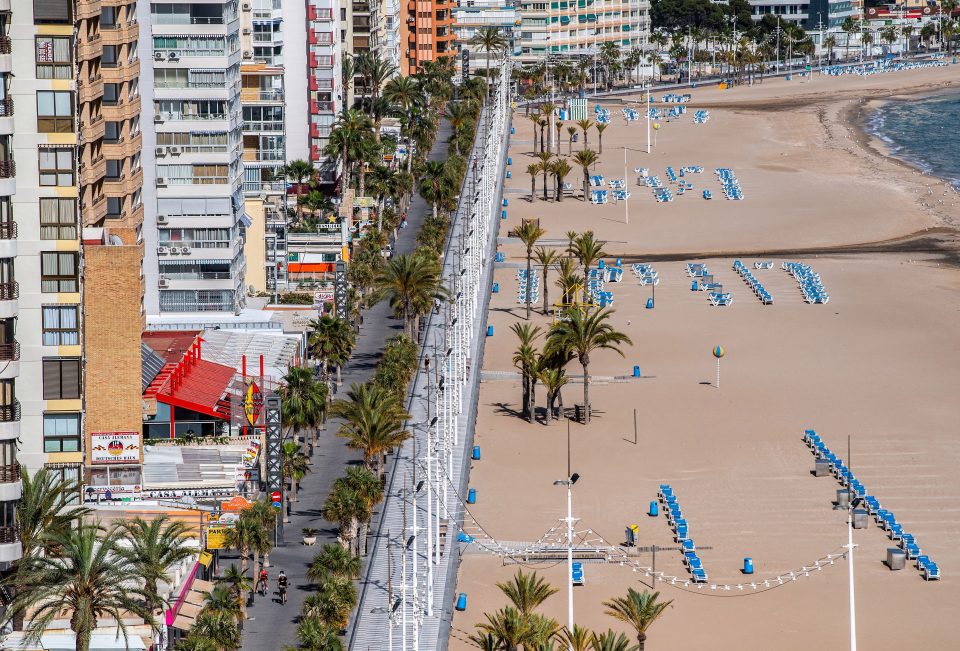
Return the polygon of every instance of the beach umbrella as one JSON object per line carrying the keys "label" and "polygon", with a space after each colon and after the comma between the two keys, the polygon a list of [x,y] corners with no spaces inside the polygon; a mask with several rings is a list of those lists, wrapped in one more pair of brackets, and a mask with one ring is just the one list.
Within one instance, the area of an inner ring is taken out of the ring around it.
{"label": "beach umbrella", "polygon": [[720,362],[721,358],[725,355],[725,350],[721,345],[716,345],[712,351],[713,356],[717,359],[717,378],[716,385],[719,390],[720,384]]}

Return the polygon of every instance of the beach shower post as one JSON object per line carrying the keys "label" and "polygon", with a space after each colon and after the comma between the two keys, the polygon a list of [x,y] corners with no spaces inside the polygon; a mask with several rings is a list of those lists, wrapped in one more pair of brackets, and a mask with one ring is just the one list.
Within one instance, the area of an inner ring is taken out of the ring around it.
{"label": "beach shower post", "polygon": [[721,358],[725,355],[725,350],[722,346],[718,345],[713,348],[712,355],[716,358],[717,364],[717,373],[716,386],[719,390],[720,386],[720,362]]}

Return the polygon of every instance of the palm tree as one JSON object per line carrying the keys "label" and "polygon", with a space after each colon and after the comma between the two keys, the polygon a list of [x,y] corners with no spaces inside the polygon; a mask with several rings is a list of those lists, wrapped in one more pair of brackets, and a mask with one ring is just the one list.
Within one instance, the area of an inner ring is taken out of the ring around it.
{"label": "palm tree", "polygon": [[550,102],[546,102],[541,105],[541,113],[546,116],[547,125],[549,128],[549,137],[546,143],[546,152],[552,154],[553,138],[553,122],[555,118],[555,112],[557,105]]}
{"label": "palm tree", "polygon": [[304,617],[297,626],[297,637],[299,648],[308,651],[343,651],[343,645],[335,629],[325,624],[316,617]]}
{"label": "palm tree", "polygon": [[601,123],[597,123],[595,127],[598,133],[599,149],[599,154],[602,155],[602,136],[604,132],[608,126],[608,124]]}
{"label": "palm tree", "polygon": [[537,151],[538,132],[539,124],[541,117],[539,113],[535,114],[527,114],[527,119],[531,121],[533,125],[533,152],[536,153]]}
{"label": "palm tree", "polygon": [[583,119],[576,122],[583,134],[583,141],[581,149],[583,150],[587,149],[588,141],[588,137],[589,129],[594,126],[594,122],[588,119]]}
{"label": "palm tree", "polygon": [[420,255],[411,254],[396,256],[387,261],[375,276],[375,284],[379,290],[387,295],[395,316],[403,320],[404,330],[412,339],[416,339],[415,319],[422,313],[422,307],[426,304],[428,311],[434,301],[445,298],[449,292],[442,285],[441,267],[436,259]]}
{"label": "palm tree", "polygon": [[228,614],[201,611],[197,617],[194,625],[187,639],[195,640],[194,645],[201,645],[186,648],[220,651],[234,651],[241,647],[241,633],[239,628]]}
{"label": "palm tree", "polygon": [[632,644],[625,634],[608,629],[608,631],[599,635],[595,633],[591,641],[591,647],[592,651],[637,651],[637,646]]}
{"label": "palm tree", "polygon": [[45,553],[49,548],[47,537],[67,533],[80,518],[91,513],[89,508],[73,505],[79,501],[80,493],[79,482],[72,480],[68,480],[44,467],[31,474],[27,469],[21,467],[21,497],[16,503],[16,520],[19,527],[22,550],[22,558],[28,558]]}
{"label": "palm tree", "polygon": [[[421,100],[422,96],[419,84],[416,78],[411,76],[394,76],[386,85],[383,92],[386,99],[398,108],[397,114],[401,122],[401,129],[408,133],[412,118],[412,108]],[[408,151],[407,162],[407,172],[411,171],[413,158],[412,151]]]}
{"label": "palm tree", "polygon": [[576,302],[577,291],[582,288],[584,278],[576,273],[576,266],[574,258],[568,257],[560,258],[557,268],[559,277],[556,283],[561,290],[562,295],[561,304],[568,304]]}
{"label": "palm tree", "polygon": [[319,584],[326,575],[338,576],[353,580],[359,579],[361,569],[361,559],[339,545],[327,544],[322,547],[320,552],[315,555],[307,570],[307,577],[312,581]]}
{"label": "palm tree", "polygon": [[345,628],[349,622],[350,613],[357,600],[357,594],[353,582],[348,578],[331,575],[326,575],[317,586],[317,593],[304,603],[304,616],[308,618],[316,618],[325,625],[340,630]]}
{"label": "palm tree", "polygon": [[69,614],[69,626],[76,637],[76,650],[89,651],[92,633],[99,621],[109,620],[111,626],[117,626],[126,641],[128,634],[127,621],[130,615],[141,618],[152,627],[155,621],[149,605],[152,598],[143,588],[140,575],[133,565],[124,561],[119,552],[117,530],[106,531],[98,524],[80,524],[74,528],[50,534],[48,540],[57,550],[57,554],[25,556],[19,563],[15,580],[18,590],[4,616],[4,622],[26,616],[26,640],[37,645],[44,633],[58,620],[63,620],[65,612]]}
{"label": "palm tree", "polygon": [[627,335],[616,330],[608,322],[613,310],[605,309],[591,312],[575,309],[568,311],[565,319],[554,324],[548,336],[547,352],[559,354],[568,351],[576,355],[583,369],[583,392],[584,424],[590,424],[589,379],[589,370],[590,356],[593,351],[605,349],[614,351],[624,356],[619,346],[623,344],[633,345]]}
{"label": "palm tree", "polygon": [[538,364],[538,379],[542,382],[547,393],[546,402],[546,424],[551,425],[553,420],[558,417],[555,407],[558,398],[561,398],[560,402],[562,407],[561,389],[568,383],[568,378],[564,369],[551,366],[548,358],[541,357]]}
{"label": "palm tree", "polygon": [[607,609],[606,614],[633,627],[637,635],[639,651],[643,651],[649,628],[662,614],[664,610],[672,604],[672,600],[666,601],[659,601],[660,592],[647,592],[639,593],[630,587],[626,597],[620,597],[602,603]]}
{"label": "palm tree", "polygon": [[565,158],[556,158],[551,164],[551,172],[554,174],[556,182],[555,188],[557,201],[562,201],[563,193],[563,185],[565,177],[573,170]]}
{"label": "palm tree", "polygon": [[290,490],[287,494],[287,507],[284,522],[289,522],[289,514],[292,510],[293,504],[297,499],[298,484],[310,470],[310,464],[309,457],[301,451],[300,447],[295,441],[285,441],[281,448],[281,461],[283,477],[290,481]]}
{"label": "palm tree", "polygon": [[337,400],[332,406],[332,413],[343,420],[337,436],[348,439],[347,446],[363,453],[365,466],[379,475],[381,470],[382,458],[410,436],[404,428],[404,422],[409,416],[404,409],[400,400],[395,392],[375,384],[353,384],[348,391],[346,398]]}
{"label": "palm tree", "polygon": [[302,218],[301,201],[303,194],[303,187],[307,180],[311,179],[315,173],[315,169],[310,162],[302,159],[296,159],[288,163],[280,168],[280,174],[287,179],[291,180],[296,183],[297,187],[296,191],[297,201],[297,215],[298,221]]}
{"label": "palm tree", "polygon": [[515,234],[522,242],[526,248],[526,276],[527,280],[525,301],[526,305],[526,319],[529,320],[531,316],[531,296],[532,282],[531,265],[534,246],[537,240],[544,236],[546,233],[545,229],[541,228],[537,222],[532,220],[524,220],[521,225],[516,229]]}
{"label": "palm tree", "polygon": [[823,43],[823,47],[827,48],[828,59],[828,63],[831,64],[833,63],[833,52],[837,44],[836,38],[832,35],[825,37]]}
{"label": "palm tree", "polygon": [[[281,386],[278,392],[281,399],[283,425],[287,431],[285,437],[297,442],[301,441],[301,433],[305,430],[315,430],[323,419],[326,411],[327,391],[326,385],[316,382],[310,368],[291,366],[283,377]],[[303,439],[304,447],[307,439]]]}
{"label": "palm tree", "polygon": [[570,651],[589,651],[595,636],[589,629],[574,624],[572,630],[566,627],[562,629],[561,637]]}
{"label": "palm tree", "polygon": [[331,362],[336,368],[338,386],[342,385],[341,378],[341,369],[343,364],[348,361],[356,342],[356,336],[349,324],[346,320],[327,315],[319,319],[311,321],[309,325],[310,332],[308,341],[313,355],[323,360],[324,371]]}
{"label": "palm tree", "polygon": [[521,371],[522,381],[522,415],[533,422],[534,418],[535,405],[533,399],[533,386],[532,381],[536,364],[536,351],[534,347],[534,343],[541,333],[540,327],[524,323],[515,322],[511,325],[511,329],[519,340],[519,344],[512,358],[512,364]]}
{"label": "palm tree", "polygon": [[345,476],[337,480],[345,484],[355,491],[359,498],[363,501],[365,508],[363,515],[359,519],[359,527],[357,547],[357,556],[365,555],[366,551],[368,531],[374,508],[384,497],[384,489],[379,477],[364,467],[352,466],[346,469]]}
{"label": "palm tree", "polygon": [[528,573],[519,570],[509,582],[497,582],[497,586],[522,616],[529,616],[551,596],[559,591],[543,579],[535,571]]}
{"label": "palm tree", "polygon": [[[247,517],[259,522],[264,532],[269,533],[275,529],[278,512],[273,506],[269,497],[254,501],[240,516]],[[272,547],[272,543],[268,534],[264,544],[257,544],[252,547],[253,557],[253,571],[255,577],[259,568],[259,555],[263,554],[263,566],[269,567],[269,554]]]}
{"label": "palm tree", "polygon": [[573,251],[576,258],[578,258],[583,266],[584,276],[586,277],[592,265],[604,257],[606,253],[603,249],[606,241],[595,239],[593,231],[588,230],[581,234],[575,239]]}
{"label": "palm tree", "polygon": [[498,640],[501,645],[496,648],[508,651],[516,651],[522,646],[526,647],[533,641],[534,635],[531,624],[530,618],[525,616],[512,607],[505,607],[492,614],[485,613],[486,622],[477,625],[478,631],[482,634],[489,635]]}
{"label": "palm tree", "polygon": [[527,172],[531,178],[531,202],[535,202],[536,198],[536,179],[542,168],[540,163],[534,163],[527,166]]}
{"label": "palm tree", "polygon": [[355,523],[359,518],[365,508],[364,502],[356,492],[344,484],[335,484],[322,507],[322,514],[325,519],[338,524],[338,542],[346,551],[351,549],[356,530]]}
{"label": "palm tree", "polygon": [[547,152],[539,152],[536,156],[540,161],[540,168],[543,174],[543,198],[546,202],[548,199],[548,175],[551,171],[551,161],[552,155]]}
{"label": "palm tree", "polygon": [[572,147],[573,137],[576,132],[576,127],[570,126],[567,127],[568,139],[568,155],[572,155]]}
{"label": "palm tree", "polygon": [[440,161],[426,161],[421,169],[419,189],[420,195],[427,201],[431,203],[433,211],[433,218],[436,219],[438,214],[438,208],[455,191],[453,179],[450,174],[449,168]]}
{"label": "palm tree", "polygon": [[583,200],[586,201],[589,199],[589,169],[598,159],[597,153],[588,149],[583,149],[575,153],[572,159],[583,168]]}
{"label": "palm tree", "polygon": [[448,105],[446,116],[452,130],[451,140],[454,146],[454,154],[461,155],[458,146],[457,136],[462,129],[471,122],[472,117],[472,110],[467,102],[458,102]]}
{"label": "palm tree", "polygon": [[[227,528],[225,534],[225,547],[237,550],[240,554],[240,574],[246,578],[250,559],[255,550],[261,550],[269,543],[270,531],[259,518],[250,517],[245,510],[232,527]],[[246,592],[249,588],[250,582],[238,586],[242,608],[246,609]]]}
{"label": "palm tree", "polygon": [[548,294],[549,290],[548,277],[548,272],[558,261],[559,255],[556,249],[538,246],[535,251],[537,262],[541,267],[542,271],[543,299],[543,312],[545,315],[549,314],[549,303]]}
{"label": "palm tree", "polygon": [[187,540],[193,537],[183,522],[169,520],[168,516],[160,515],[148,521],[138,517],[132,520],[124,521],[120,526],[119,532],[126,538],[127,546],[121,548],[120,555],[134,567],[144,582],[144,591],[148,596],[148,605],[153,613],[162,607],[164,602],[158,591],[158,583],[166,579],[173,567],[194,555],[193,549],[187,547]]}
{"label": "palm tree", "polygon": [[867,31],[862,34],[861,39],[861,44],[864,49],[866,53],[867,59],[872,58],[872,51],[871,47],[874,42],[874,37],[871,31]]}
{"label": "palm tree", "polygon": [[235,564],[231,565],[225,569],[211,591],[204,596],[203,610],[210,613],[225,614],[233,618],[237,626],[245,619],[243,597],[245,592],[252,589],[252,582]]}

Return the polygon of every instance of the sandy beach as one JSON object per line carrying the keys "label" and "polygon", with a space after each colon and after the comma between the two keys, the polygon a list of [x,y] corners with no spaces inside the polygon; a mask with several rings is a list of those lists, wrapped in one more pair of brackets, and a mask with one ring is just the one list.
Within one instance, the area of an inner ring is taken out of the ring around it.
{"label": "sandy beach", "polygon": [[[582,173],[577,166],[567,179],[577,191],[560,202],[529,201],[532,127],[518,110],[500,247],[506,258],[495,270],[500,290],[492,299],[489,321],[495,333],[487,343],[475,439],[483,454],[470,473],[478,498],[470,513],[488,535],[503,541],[535,541],[565,516],[565,493],[552,482],[566,474],[566,421],[543,424],[543,387],[538,388],[540,417],[534,425],[520,420],[521,387],[510,360],[517,340],[508,327],[525,317],[517,298],[516,271],[525,262],[520,241],[505,237],[524,218],[536,217],[547,231],[542,243],[563,250],[567,231],[592,230],[606,242],[607,262],[653,260],[661,279],[654,309],[644,308],[651,291],[629,273],[605,288],[614,293],[613,325],[633,338],[623,357],[608,351],[592,355],[594,422],[571,425],[573,470],[582,476],[574,490],[574,512],[582,538],[621,544],[626,525],[638,524],[640,546],[676,547],[665,518],[645,515],[660,482],[674,485],[712,583],[732,584],[730,592],[658,583],[657,589],[674,604],[651,630],[647,649],[671,649],[700,644],[719,649],[847,648],[847,563],[842,559],[769,591],[737,590],[737,584],[767,581],[839,552],[846,543],[846,512],[831,509],[839,484],[831,477],[813,477],[813,455],[801,439],[804,428],[814,428],[835,451],[845,453],[849,435],[854,473],[916,538],[945,574],[940,582],[924,582],[914,568],[892,573],[882,562],[893,544],[875,524],[856,532],[858,641],[868,648],[953,649],[960,560],[960,494],[957,385],[960,381],[960,341],[955,326],[960,288],[955,246],[960,197],[943,182],[889,157],[857,127],[870,101],[957,84],[957,66],[872,76],[773,81],[735,90],[695,89],[686,116],[662,125],[653,154],[646,154],[645,120],[626,124],[618,102],[600,102],[612,110],[602,158],[592,173],[623,179],[625,143],[630,203],[595,206],[579,200]],[[485,613],[507,604],[495,585],[520,569],[535,569],[562,590],[542,610],[566,624],[565,563],[526,566],[467,546],[464,550],[457,591],[469,594],[469,608],[455,614],[451,649],[472,648],[465,640]],[[595,629],[628,630],[603,613],[601,602],[652,580],[616,564],[586,563],[586,584],[575,589],[577,623]],[[636,185],[635,166],[662,176],[667,166],[703,165],[690,194],[657,204],[650,189]],[[802,260],[820,274],[831,299],[825,306],[805,303],[795,280],[779,267],[783,260]],[[735,300],[729,307],[710,307],[705,292],[692,292],[685,262],[705,262]],[[775,267],[754,272],[775,300],[763,306],[731,268],[734,255],[746,264],[771,259]],[[712,169],[723,166],[735,170],[746,198],[727,202]],[[657,556],[657,572],[688,579],[679,551],[661,551]],[[566,407],[582,400],[579,363],[566,368],[573,377],[563,392]],[[711,348],[725,346],[719,389]],[[740,573],[743,557],[753,557],[757,574],[748,578]],[[551,321],[540,304],[532,321],[546,329]],[[693,125],[693,110],[711,110],[707,124]],[[934,232],[937,246],[909,246]],[[651,554],[640,554],[635,562],[648,567]],[[467,533],[483,535],[469,519]],[[629,377],[637,364],[643,377]],[[568,150],[564,126],[561,151]]]}

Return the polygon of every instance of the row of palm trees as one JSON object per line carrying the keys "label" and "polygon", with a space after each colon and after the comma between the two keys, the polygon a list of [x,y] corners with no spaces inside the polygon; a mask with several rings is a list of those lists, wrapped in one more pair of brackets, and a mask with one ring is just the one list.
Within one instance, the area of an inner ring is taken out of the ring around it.
{"label": "row of palm trees", "polygon": [[497,586],[510,603],[492,613],[484,613],[485,621],[477,623],[475,632],[469,636],[470,643],[485,651],[515,651],[522,648],[526,651],[556,651],[561,648],[576,651],[643,651],[651,627],[672,604],[672,600],[661,600],[659,592],[637,591],[630,587],[626,595],[603,602],[606,614],[631,628],[636,637],[635,646],[625,634],[611,629],[598,633],[575,624],[572,629],[560,625],[557,621],[538,612],[541,605],[558,591],[535,573],[525,573],[520,569],[509,582],[498,582]]}
{"label": "row of palm trees", "polygon": [[[535,245],[547,233],[536,221],[525,220],[515,233],[526,247],[527,278],[533,277],[532,261],[535,255],[543,276],[543,314],[550,314],[548,273],[557,270],[563,311],[548,329],[542,350],[537,350],[537,342],[544,333],[541,327],[525,323],[515,323],[511,327],[519,342],[512,359],[514,366],[521,372],[522,388],[522,416],[534,423],[536,407],[536,385],[539,380],[547,392],[545,424],[549,425],[561,415],[563,407],[561,390],[568,382],[565,366],[576,358],[582,368],[584,423],[589,423],[591,413],[589,395],[591,354],[600,350],[611,350],[623,356],[622,345],[632,345],[630,338],[612,326],[613,309],[599,309],[585,297],[586,281],[590,268],[605,255],[604,241],[596,239],[592,231],[581,233],[567,232],[568,244],[565,257],[556,249]],[[528,282],[527,317],[529,322],[532,309]]]}

